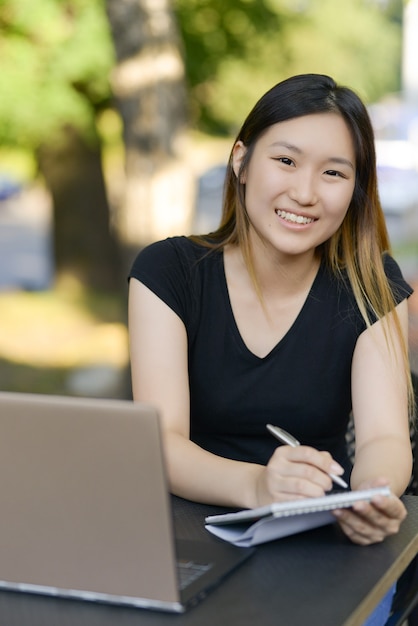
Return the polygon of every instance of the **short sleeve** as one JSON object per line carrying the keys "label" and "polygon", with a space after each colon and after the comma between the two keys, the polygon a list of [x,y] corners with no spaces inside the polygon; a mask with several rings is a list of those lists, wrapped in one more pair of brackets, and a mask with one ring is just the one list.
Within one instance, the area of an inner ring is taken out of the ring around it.
{"label": "short sleeve", "polygon": [[147,287],[175,312],[186,325],[190,308],[190,263],[181,242],[181,238],[171,238],[151,244],[142,250],[141,250],[134,261],[128,277],[137,279]]}
{"label": "short sleeve", "polygon": [[413,294],[413,288],[405,281],[398,263],[389,254],[385,254],[383,259],[385,272],[391,288],[396,304],[398,304]]}

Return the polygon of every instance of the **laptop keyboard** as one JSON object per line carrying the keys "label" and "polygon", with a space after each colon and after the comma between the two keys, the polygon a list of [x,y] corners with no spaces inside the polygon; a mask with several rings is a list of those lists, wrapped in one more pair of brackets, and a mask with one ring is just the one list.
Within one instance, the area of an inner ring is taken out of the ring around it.
{"label": "laptop keyboard", "polygon": [[177,561],[177,568],[179,573],[179,577],[180,589],[183,590],[189,585],[196,580],[206,572],[212,567],[212,563],[198,563],[191,560],[185,559],[181,559]]}

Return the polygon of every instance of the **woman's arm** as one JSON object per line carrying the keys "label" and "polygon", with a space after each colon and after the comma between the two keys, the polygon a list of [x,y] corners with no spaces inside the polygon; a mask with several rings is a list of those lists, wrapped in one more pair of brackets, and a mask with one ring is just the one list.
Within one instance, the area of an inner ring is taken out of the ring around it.
{"label": "woman's arm", "polygon": [[[392,491],[399,496],[403,493],[411,477],[412,465],[412,456],[409,432],[407,385],[402,358],[400,342],[396,338],[393,319],[389,321],[394,339],[392,343],[386,338],[383,320],[378,322],[364,332],[358,340],[353,358],[352,379],[353,412],[356,437],[356,453],[352,479],[353,488],[364,482],[383,476],[388,479]],[[406,342],[408,330],[408,315],[407,302],[406,299],[396,308]]]}
{"label": "woman's arm", "polygon": [[129,328],[133,393],[134,399],[154,405],[159,410],[164,438],[166,459],[170,485],[173,493],[192,500],[236,506],[250,506],[251,497],[248,493],[258,467],[245,463],[238,463],[210,454],[189,440],[189,395],[186,330],[182,321],[163,301],[136,279],[131,279],[129,290]]}
{"label": "woman's arm", "polygon": [[[352,510],[340,511],[338,515],[341,525],[348,536],[358,543],[370,543],[384,539],[386,535],[396,533],[405,514],[405,509],[397,496],[402,495],[411,477],[412,465],[412,454],[410,441],[406,377],[402,358],[400,341],[396,337],[393,316],[389,316],[385,334],[384,321],[379,321],[362,333],[357,342],[353,358],[352,379],[353,412],[356,437],[356,448],[355,461],[351,479],[352,489],[358,489],[386,484],[390,485],[394,498],[377,498],[371,506],[360,502]],[[404,336],[407,341],[408,317],[407,300],[397,306],[397,311]],[[387,338],[388,330],[394,340]]]}
{"label": "woman's arm", "polygon": [[339,467],[334,465],[330,455],[305,446],[294,448],[287,446],[278,447],[267,467],[255,464],[229,460],[210,453],[190,441],[190,417],[186,330],[182,321],[163,301],[136,279],[131,279],[129,290],[129,326],[133,395],[134,399],[157,406],[161,417],[169,481],[172,492],[188,499],[221,505],[251,508],[274,501],[299,497],[320,496],[331,488],[330,471],[341,473]]}

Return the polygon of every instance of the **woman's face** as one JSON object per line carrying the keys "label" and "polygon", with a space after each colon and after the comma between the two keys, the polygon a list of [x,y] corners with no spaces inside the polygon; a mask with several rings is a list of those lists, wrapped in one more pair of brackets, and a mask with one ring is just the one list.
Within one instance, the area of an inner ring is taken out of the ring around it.
{"label": "woman's face", "polygon": [[[253,231],[250,237],[256,232],[263,242],[281,254],[290,255],[310,254],[337,231],[347,212],[354,190],[356,173],[355,152],[350,132],[343,118],[335,113],[321,113],[299,117],[272,125],[257,141],[248,166],[240,181],[245,183],[245,196],[246,208]],[[233,151],[233,166],[236,176],[246,149],[241,142],[237,142]]]}

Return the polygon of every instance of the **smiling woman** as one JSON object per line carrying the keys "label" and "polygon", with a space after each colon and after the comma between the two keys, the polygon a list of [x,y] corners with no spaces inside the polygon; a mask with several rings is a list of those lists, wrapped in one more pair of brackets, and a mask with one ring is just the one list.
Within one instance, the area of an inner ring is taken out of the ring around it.
{"label": "smiling woman", "polygon": [[[316,248],[330,238],[339,228],[347,212],[353,194],[355,182],[355,151],[350,131],[342,117],[332,112],[308,115],[274,124],[267,129],[256,143],[250,162],[241,180],[246,185],[245,198],[247,214],[252,226],[250,234],[254,259],[260,258],[255,250],[261,242],[263,249],[270,240],[276,254],[283,253],[282,263],[295,262],[302,263],[302,256],[306,256],[306,261],[311,264]],[[232,164],[236,176],[240,176],[240,170],[247,148],[240,139],[234,144]],[[271,222],[272,209],[279,219]]]}
{"label": "smiling woman", "polygon": [[[130,274],[129,317],[133,397],[157,406],[161,414],[171,491],[183,497],[216,504],[252,508],[276,501],[321,496],[332,488],[330,473],[349,479],[353,490],[389,484],[393,495],[335,513],[341,528],[352,541],[366,546],[396,532],[406,513],[400,497],[412,475],[408,417],[409,367],[406,346],[407,300],[412,292],[390,254],[388,237],[378,196],[373,131],[364,105],[352,90],[339,86],[327,75],[298,75],[275,86],[260,99],[245,121],[232,148],[226,174],[223,213],[218,229],[206,235],[170,238],[147,247],[137,256]],[[266,430],[266,422],[292,432],[303,445],[278,447]],[[354,467],[350,465],[345,438],[350,413],[354,416],[357,446]]]}

